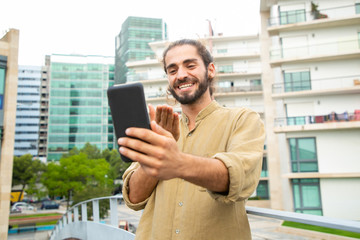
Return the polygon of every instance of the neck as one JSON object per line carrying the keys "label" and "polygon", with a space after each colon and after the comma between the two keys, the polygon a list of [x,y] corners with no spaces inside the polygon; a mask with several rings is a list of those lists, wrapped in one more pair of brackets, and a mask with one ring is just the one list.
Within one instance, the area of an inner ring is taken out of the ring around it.
{"label": "neck", "polygon": [[187,116],[189,121],[188,124],[189,130],[193,130],[195,126],[195,121],[197,116],[200,111],[209,105],[212,101],[209,91],[207,90],[203,95],[203,96],[199,98],[196,102],[192,104],[188,104],[182,105],[181,106],[183,113]]}

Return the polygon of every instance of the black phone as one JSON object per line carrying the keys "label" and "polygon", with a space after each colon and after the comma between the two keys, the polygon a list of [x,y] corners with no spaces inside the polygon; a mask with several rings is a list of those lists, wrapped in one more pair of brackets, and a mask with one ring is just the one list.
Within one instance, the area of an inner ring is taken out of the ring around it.
{"label": "black phone", "polygon": [[[126,136],[125,131],[127,128],[132,127],[145,128],[150,129],[150,124],[149,117],[146,104],[143,86],[139,81],[135,83],[130,83],[115,85],[108,88],[107,93],[108,99],[108,103],[110,107],[111,114],[116,137],[116,144],[118,138]],[[120,154],[123,161],[128,162],[132,162],[132,160]]]}

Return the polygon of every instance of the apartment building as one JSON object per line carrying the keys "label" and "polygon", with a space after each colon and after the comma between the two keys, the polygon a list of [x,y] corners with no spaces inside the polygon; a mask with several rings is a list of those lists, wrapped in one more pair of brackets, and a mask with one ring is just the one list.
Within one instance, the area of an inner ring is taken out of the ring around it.
{"label": "apartment building", "polygon": [[38,157],[38,144],[39,132],[40,110],[40,95],[41,73],[41,66],[19,66],[18,77],[17,104],[15,133],[14,156],[21,156],[26,154],[30,154],[35,157]]}
{"label": "apartment building", "polygon": [[46,56],[45,57],[45,65],[41,67],[41,74],[40,95],[41,93],[40,100],[40,116],[39,127],[38,150],[38,157],[41,161],[46,162],[47,156],[47,141],[48,129],[47,131],[48,125],[49,104],[50,70],[50,56],[48,55]]}
{"label": "apartment building", "polygon": [[267,149],[271,208],[360,221],[360,209],[358,205],[360,197],[360,54],[360,2],[352,0],[337,1],[321,0],[313,1],[261,0],[260,7],[262,29],[260,34],[262,69],[262,78],[264,90],[265,116],[267,131]]}
{"label": "apartment building", "polygon": [[10,202],[10,197],[12,182],[13,158],[14,149],[16,110],[16,100],[18,76],[18,60],[19,38],[19,30],[13,29],[9,29],[5,35],[0,38],[0,134],[0,203],[0,239],[7,239],[9,222]]}
{"label": "apartment building", "polygon": [[[222,105],[228,107],[248,107],[258,112],[263,119],[264,117],[264,106],[262,90],[260,51],[259,35],[243,36],[223,36],[219,35],[198,39],[203,42],[213,54],[217,71],[214,98]],[[157,58],[138,61],[128,62],[127,66],[129,70],[128,75],[129,82],[134,81],[140,81],[143,85],[147,103],[150,103],[155,106],[165,104],[173,105],[176,111],[181,112],[180,106],[175,104],[174,100],[171,96],[167,95],[168,81],[161,62],[163,51],[169,43],[168,41],[161,41],[149,43]],[[260,183],[253,196],[264,200],[250,203],[253,205],[269,207],[268,175],[266,161],[266,150],[264,150],[264,161],[262,174]]]}
{"label": "apartment building", "polygon": [[128,82],[127,78],[128,68],[126,67],[126,63],[132,61],[144,60],[147,58],[154,58],[154,53],[151,49],[148,44],[150,42],[158,41],[167,39],[167,29],[166,25],[162,19],[154,18],[150,18],[129,16],[123,23],[119,35],[116,36],[115,41],[115,64],[116,68],[115,75],[115,84]]}
{"label": "apartment building", "polygon": [[107,92],[108,87],[114,84],[114,57],[83,55],[64,55],[52,54],[50,60],[50,67],[51,71],[50,75],[49,98],[48,124],[47,141],[47,161],[59,160],[63,154],[75,147],[79,149],[83,147],[87,142],[97,146],[100,150],[109,149],[113,149],[114,143],[113,127],[108,105]]}

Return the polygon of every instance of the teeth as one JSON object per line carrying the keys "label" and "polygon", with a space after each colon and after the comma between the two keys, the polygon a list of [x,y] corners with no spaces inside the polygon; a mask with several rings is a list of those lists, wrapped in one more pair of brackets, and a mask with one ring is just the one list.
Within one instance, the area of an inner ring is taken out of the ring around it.
{"label": "teeth", "polygon": [[179,86],[179,89],[188,88],[186,87],[190,87],[193,85],[191,84],[186,84]]}

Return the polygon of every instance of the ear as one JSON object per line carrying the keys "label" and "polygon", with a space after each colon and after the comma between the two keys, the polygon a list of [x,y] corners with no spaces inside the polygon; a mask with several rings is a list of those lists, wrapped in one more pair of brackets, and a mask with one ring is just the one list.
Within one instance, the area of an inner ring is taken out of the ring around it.
{"label": "ear", "polygon": [[213,78],[215,77],[216,72],[215,67],[213,62],[211,62],[208,66],[208,77]]}

